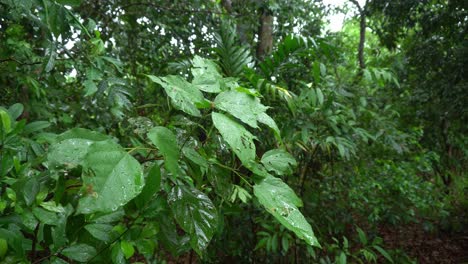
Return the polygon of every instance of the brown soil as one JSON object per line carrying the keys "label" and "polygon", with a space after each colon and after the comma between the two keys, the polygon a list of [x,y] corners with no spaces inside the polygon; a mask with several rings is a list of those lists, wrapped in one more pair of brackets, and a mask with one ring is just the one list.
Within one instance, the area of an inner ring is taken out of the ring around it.
{"label": "brown soil", "polygon": [[409,256],[421,264],[459,264],[468,263],[468,233],[462,234],[452,234],[440,232],[438,233],[431,233],[424,231],[420,224],[409,224],[398,228],[394,227],[380,227],[379,230],[380,235],[384,240],[385,249],[402,249]]}

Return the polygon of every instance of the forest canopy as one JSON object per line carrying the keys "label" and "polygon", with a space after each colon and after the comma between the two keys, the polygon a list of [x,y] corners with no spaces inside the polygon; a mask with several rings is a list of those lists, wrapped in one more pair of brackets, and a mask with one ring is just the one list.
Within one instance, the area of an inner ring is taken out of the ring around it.
{"label": "forest canopy", "polygon": [[465,0],[357,0],[337,1],[299,0],[0,0],[0,263],[432,263],[458,263],[467,262],[468,190],[467,166],[468,38],[468,7]]}

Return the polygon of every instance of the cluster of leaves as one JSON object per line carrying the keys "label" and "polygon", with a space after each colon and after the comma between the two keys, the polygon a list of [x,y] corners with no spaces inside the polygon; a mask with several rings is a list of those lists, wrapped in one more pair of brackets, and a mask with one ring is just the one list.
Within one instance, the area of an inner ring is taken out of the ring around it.
{"label": "cluster of leaves", "polygon": [[[162,239],[174,254],[180,253],[187,244],[201,256],[218,228],[218,218],[223,217],[206,192],[216,186],[204,186],[206,174],[223,179],[232,193],[230,203],[235,202],[237,196],[245,204],[252,190],[259,203],[281,223],[310,245],[319,246],[310,226],[298,209],[303,203],[280,178],[272,176],[268,171],[280,175],[291,173],[296,160],[284,150],[276,149],[266,152],[258,162],[256,158],[254,137],[237,119],[253,128],[259,128],[258,123],[264,123],[279,134],[276,124],[266,113],[267,107],[262,104],[255,91],[238,86],[233,78],[222,78],[213,62],[195,56],[192,65],[193,80],[189,82],[178,76],[148,77],[164,88],[174,107],[198,119],[198,125],[193,118],[189,126],[167,128],[160,126],[152,127],[141,140],[144,144],[125,149],[109,136],[83,129],[72,129],[56,136],[48,135],[46,140],[50,143],[47,152],[38,153],[36,158],[22,158],[16,153],[4,153],[11,158],[2,158],[5,168],[3,173],[6,190],[3,199],[3,212],[11,218],[17,218],[18,223],[12,223],[3,230],[9,245],[20,245],[14,247],[15,257],[7,261],[25,260],[27,250],[35,254],[46,254],[57,262],[64,257],[78,261],[96,261],[107,258],[106,253],[117,263],[122,257],[131,258],[135,245],[140,254],[154,255],[147,246],[154,249],[156,240],[149,240],[144,243],[132,240],[135,232],[143,233],[145,226],[153,218],[166,216],[162,222],[174,226],[176,222],[185,235],[167,234],[176,231],[160,227]],[[8,150],[10,138],[21,134],[21,126],[13,123],[21,113],[21,105],[16,105],[7,110],[2,110],[2,146]],[[212,121],[210,126],[216,128],[219,134],[209,130],[203,143],[189,134],[194,127],[206,125],[205,116],[211,116]],[[146,162],[141,165],[132,153],[145,160],[164,160],[164,168],[161,172],[158,162]],[[43,128],[44,124],[35,122],[24,128],[28,132]],[[36,176],[21,173],[21,165],[35,172]],[[225,197],[229,194],[215,187],[212,193]],[[227,149],[227,145],[242,164],[237,165]],[[229,182],[226,178],[243,180],[242,186]],[[26,234],[33,237],[34,246],[28,245]],[[202,91],[208,96],[217,95],[212,102],[203,96]],[[77,227],[86,229],[87,233],[74,233]],[[224,174],[216,169],[229,169],[230,173]],[[138,248],[148,243],[146,248]],[[39,165],[45,169],[34,168]],[[143,167],[149,167],[145,173]],[[153,212],[156,207],[159,213]]]}
{"label": "cluster of leaves", "polygon": [[[355,54],[360,32],[356,21],[348,21],[342,32],[320,35],[323,6],[317,1],[185,1],[182,8],[179,1],[16,0],[0,0],[0,134],[0,262],[4,263],[156,262],[180,258],[205,262],[311,262],[330,263],[411,262],[397,251],[385,250],[385,244],[374,232],[379,224],[396,225],[425,218],[429,228],[433,223],[449,221],[456,207],[461,220],[464,214],[467,181],[460,177],[466,155],[463,131],[463,88],[465,84],[462,71],[463,56],[451,59],[456,54],[464,54],[463,38],[452,37],[448,30],[466,10],[457,8],[458,3],[422,6],[416,1],[385,1],[370,1],[365,9],[377,34],[367,31],[365,50],[367,69],[356,68]],[[274,15],[274,37],[277,41],[270,56],[254,57],[257,31],[264,15]],[[406,63],[426,56],[434,45],[437,58],[443,57],[446,44],[450,55],[442,64],[420,63],[414,68]],[[437,172],[449,173],[441,179],[456,182],[449,196],[439,190]],[[388,36],[406,52],[396,53],[379,46],[379,40],[389,41]],[[438,38],[429,38],[423,20],[438,26]],[[458,36],[463,36],[464,21],[456,26]],[[416,84],[423,81],[431,85],[428,92]],[[407,8],[418,11],[406,21]],[[438,112],[445,112],[441,119],[431,118]],[[440,14],[436,20],[429,19],[430,14]],[[453,83],[457,93],[447,92]],[[428,39],[434,44],[422,49]],[[435,65],[426,73],[425,64]],[[438,102],[433,109],[425,103]],[[457,221],[458,228],[463,229],[463,221]],[[455,163],[450,157],[463,157]]]}

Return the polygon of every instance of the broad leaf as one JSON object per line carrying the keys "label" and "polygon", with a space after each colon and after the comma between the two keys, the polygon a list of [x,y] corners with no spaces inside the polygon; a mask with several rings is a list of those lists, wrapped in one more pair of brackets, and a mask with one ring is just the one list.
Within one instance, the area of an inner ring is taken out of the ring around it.
{"label": "broad leaf", "polygon": [[121,245],[121,249],[126,259],[128,259],[134,255],[135,250],[132,244],[127,241],[123,240],[120,244]]}
{"label": "broad leaf", "polygon": [[311,246],[320,246],[313,232],[311,227],[299,210],[298,207],[302,206],[302,202],[292,189],[280,179],[270,175],[265,178],[258,184],[254,185],[254,194],[269,213],[271,213],[280,223],[293,232]]}
{"label": "broad leaf", "polygon": [[89,79],[83,82],[83,86],[85,87],[85,97],[90,96],[94,94],[98,91],[98,88],[96,84],[93,80]]}
{"label": "broad leaf", "polygon": [[73,260],[75,260],[79,262],[86,262],[90,260],[95,256],[97,252],[96,252],[95,248],[89,245],[85,244],[77,244],[64,249],[60,252],[60,253]]}
{"label": "broad leaf", "polygon": [[79,200],[77,212],[87,214],[97,212],[107,212],[116,210],[138,195],[141,191],[144,185],[144,179],[142,170],[140,164],[131,155],[126,152],[118,145],[112,141],[104,141],[92,144],[89,148],[88,152],[83,161],[83,184],[87,190],[87,195]]}
{"label": "broad leaf", "polygon": [[145,185],[141,193],[135,198],[135,202],[138,207],[139,208],[143,208],[152,198],[160,189],[161,185],[161,174],[159,165],[155,162],[149,171],[147,176]]}
{"label": "broad leaf", "polygon": [[266,111],[267,107],[261,104],[259,98],[250,95],[242,92],[234,91],[227,91],[218,95],[215,99],[214,103],[216,108],[227,112],[254,128],[258,128],[257,122],[258,116]]}
{"label": "broad leaf", "polygon": [[110,242],[114,237],[115,239],[115,235],[113,235],[113,226],[109,224],[101,224],[98,223],[94,224],[89,224],[84,227],[92,236],[101,241],[108,242]]}
{"label": "broad leaf", "polygon": [[277,140],[281,142],[281,138],[280,131],[276,123],[268,114],[264,113],[260,113],[258,116],[258,117],[257,121],[266,125],[272,129]]}
{"label": "broad leaf", "polygon": [[202,93],[192,84],[180,77],[171,75],[164,77],[159,78],[159,77],[148,75],[151,80],[159,84],[163,87],[167,94],[171,99],[174,106],[175,107],[191,115],[198,117],[200,116],[200,112],[197,108],[195,104],[203,102],[204,98]]}
{"label": "broad leaf", "polygon": [[11,130],[11,119],[9,113],[5,110],[0,108],[0,120],[1,124],[0,128],[3,130],[0,130],[1,132],[5,133],[9,133]]}
{"label": "broad leaf", "polygon": [[179,149],[176,138],[172,131],[165,127],[154,127],[149,131],[147,135],[151,142],[159,149],[165,160],[165,166],[167,170],[171,172],[175,176],[180,175],[180,169],[178,164],[179,154]]}
{"label": "broad leaf", "polygon": [[46,121],[36,121],[34,122],[28,123],[24,128],[24,133],[26,134],[34,132],[39,131],[46,128],[50,126],[50,123]]}
{"label": "broad leaf", "polygon": [[200,56],[195,56],[192,62],[193,67],[191,71],[193,76],[192,84],[196,86],[200,90],[211,93],[217,93],[221,92],[221,87],[222,77],[219,73],[217,69],[216,65],[213,61],[199,57]]}
{"label": "broad leaf", "polygon": [[109,140],[109,137],[92,131],[80,128],[74,128],[62,134],[57,137],[57,142],[51,145],[49,151],[48,158],[49,162],[53,165],[66,165],[70,167],[74,167],[80,164],[88,151],[88,149],[92,143],[105,140]]}
{"label": "broad leaf", "polygon": [[256,150],[254,142],[253,143],[254,136],[241,125],[223,114],[213,112],[212,117],[214,125],[218,130],[222,136],[224,140],[228,143],[231,148],[241,161],[247,168],[250,168],[252,163],[255,161]]}
{"label": "broad leaf", "polygon": [[194,188],[189,188],[182,186],[175,186],[170,193],[168,197],[168,201],[177,222],[183,230],[190,235],[190,243],[193,249],[200,255],[207,247],[216,229],[218,221],[216,209],[211,200],[202,192]]}
{"label": "broad leaf", "polygon": [[12,120],[16,120],[19,116],[20,117],[24,110],[24,106],[20,103],[17,103],[12,105],[8,108],[8,112],[10,115]]}
{"label": "broad leaf", "polygon": [[261,162],[265,167],[268,171],[273,171],[280,175],[288,174],[292,174],[294,166],[297,166],[297,162],[292,155],[285,151],[280,149],[275,149],[267,152],[261,157]]}

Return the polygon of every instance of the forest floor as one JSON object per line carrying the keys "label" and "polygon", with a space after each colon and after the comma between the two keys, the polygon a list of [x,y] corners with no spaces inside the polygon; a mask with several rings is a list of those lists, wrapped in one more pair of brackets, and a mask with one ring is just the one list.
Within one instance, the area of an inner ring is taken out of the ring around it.
{"label": "forest floor", "polygon": [[420,264],[468,264],[468,233],[460,234],[451,234],[439,232],[434,234],[424,231],[421,224],[409,224],[399,228],[383,226],[379,228],[380,235],[384,240],[385,249],[402,249],[409,256]]}

